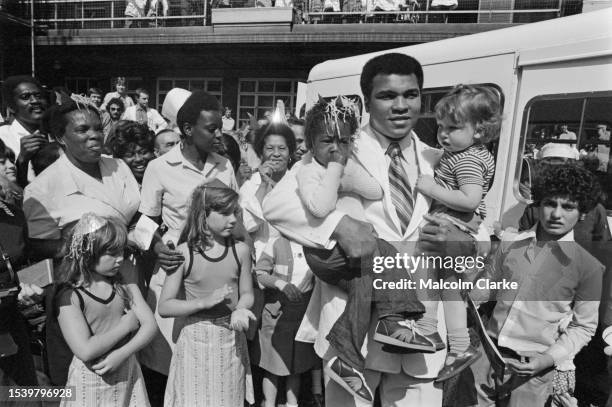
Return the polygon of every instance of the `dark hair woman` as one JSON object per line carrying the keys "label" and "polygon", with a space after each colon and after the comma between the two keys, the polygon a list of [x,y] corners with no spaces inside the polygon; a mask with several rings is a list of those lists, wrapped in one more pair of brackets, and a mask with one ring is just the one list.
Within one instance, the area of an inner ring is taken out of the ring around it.
{"label": "dark hair woman", "polygon": [[[72,228],[85,212],[93,212],[100,216],[113,218],[125,226],[129,225],[137,211],[140,203],[139,187],[128,166],[121,160],[102,156],[103,148],[103,135],[99,112],[86,98],[66,99],[60,105],[55,105],[46,111],[46,123],[51,136],[63,147],[65,153],[29,184],[24,193],[24,210],[28,223],[29,236],[33,252],[39,258],[58,257],[64,240],[69,234]],[[51,382],[56,385],[62,385],[66,382],[68,366],[72,356],[64,341],[56,321],[47,324],[47,341]],[[130,275],[131,280],[136,276]]]}
{"label": "dark hair woman", "polygon": [[147,166],[150,161],[155,158],[154,149],[154,135],[149,131],[148,126],[128,121],[120,121],[109,139],[110,143],[110,148],[115,158],[122,159],[129,167],[139,184],[141,183]]}

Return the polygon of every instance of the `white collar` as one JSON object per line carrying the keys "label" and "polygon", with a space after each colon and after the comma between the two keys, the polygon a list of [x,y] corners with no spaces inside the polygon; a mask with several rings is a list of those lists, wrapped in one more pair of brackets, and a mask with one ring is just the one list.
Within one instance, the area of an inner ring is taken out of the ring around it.
{"label": "white collar", "polygon": [[400,147],[401,151],[406,151],[406,149],[412,147],[414,144],[414,140],[415,134],[411,129],[410,133],[401,139],[397,140],[393,140],[385,136],[381,133],[368,124],[368,126],[377,142],[378,142],[385,153],[387,150],[390,144],[394,141],[398,143]]}
{"label": "white collar", "polygon": [[26,136],[32,134],[27,130],[25,129],[18,119],[14,119],[10,126],[11,127],[11,131],[20,136]]}
{"label": "white collar", "polygon": [[[555,241],[548,241],[551,245],[559,247],[568,258],[573,258],[575,253],[574,250],[576,245],[566,244],[559,244],[562,242],[567,243],[571,242],[575,242],[573,229],[566,234],[557,240]],[[516,241],[527,240],[531,240],[531,244],[535,244],[536,238],[537,228],[540,222],[537,222],[533,227],[528,230],[522,232],[518,234],[514,240]]]}

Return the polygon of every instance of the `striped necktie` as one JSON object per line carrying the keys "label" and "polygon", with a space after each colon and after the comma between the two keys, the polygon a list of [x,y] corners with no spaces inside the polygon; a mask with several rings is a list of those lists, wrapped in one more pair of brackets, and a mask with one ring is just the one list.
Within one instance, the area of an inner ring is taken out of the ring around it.
{"label": "striped necktie", "polygon": [[392,142],[387,149],[387,154],[391,157],[391,162],[389,168],[389,178],[391,198],[397,214],[400,221],[402,234],[404,234],[407,228],[414,210],[414,203],[412,191],[408,181],[407,175],[402,165],[403,156],[398,142]]}
{"label": "striped necktie", "polygon": [[148,125],[148,121],[147,114],[146,110],[141,108],[139,105],[138,108],[136,110],[136,120],[139,124],[144,125]]}

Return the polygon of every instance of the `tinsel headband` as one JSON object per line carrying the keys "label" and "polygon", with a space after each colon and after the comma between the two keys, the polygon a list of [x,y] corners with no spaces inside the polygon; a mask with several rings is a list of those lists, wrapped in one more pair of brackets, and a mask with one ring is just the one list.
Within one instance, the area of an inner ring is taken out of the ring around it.
{"label": "tinsel headband", "polygon": [[340,134],[339,121],[346,123],[347,117],[355,116],[359,123],[360,117],[359,108],[355,100],[342,95],[335,97],[328,101],[319,95],[319,102],[324,108],[325,121],[328,129],[331,123],[337,134]]}
{"label": "tinsel headband", "polygon": [[100,229],[108,223],[107,220],[93,213],[86,213],[81,218],[75,226],[74,225],[72,236],[70,243],[68,256],[73,259],[81,258],[85,254],[92,255],[93,245],[93,241],[87,238],[88,235]]}
{"label": "tinsel headband", "polygon": [[95,111],[99,111],[99,109],[93,102],[89,97],[82,95],[73,93],[70,97],[76,104],[79,110],[83,110],[94,109]]}

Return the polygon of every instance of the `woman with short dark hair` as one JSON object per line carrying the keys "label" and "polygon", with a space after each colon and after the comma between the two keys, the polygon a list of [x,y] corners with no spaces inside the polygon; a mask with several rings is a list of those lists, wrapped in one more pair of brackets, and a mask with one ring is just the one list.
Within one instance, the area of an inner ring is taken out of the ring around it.
{"label": "woman with short dark hair", "polygon": [[114,157],[121,159],[127,164],[139,184],[141,184],[147,166],[150,161],[155,158],[154,149],[154,135],[149,131],[148,126],[128,121],[121,121],[114,130],[113,135],[109,138],[110,144],[109,146]]}
{"label": "woman with short dark hair", "polygon": [[[100,216],[110,217],[116,219],[125,226],[129,225],[137,212],[140,201],[139,187],[128,166],[121,160],[103,156],[103,135],[99,112],[95,106],[88,104],[87,98],[79,98],[78,102],[71,99],[62,101],[62,105],[55,105],[46,112],[46,121],[50,135],[63,147],[64,154],[39,175],[25,190],[24,209],[28,223],[28,231],[33,253],[39,258],[58,258],[64,241],[69,234],[72,228],[85,212],[93,212]],[[73,356],[66,345],[56,322],[47,324],[47,341],[51,381],[55,385],[62,385],[66,383],[69,362]],[[128,281],[135,282],[135,273],[130,273]]]}

